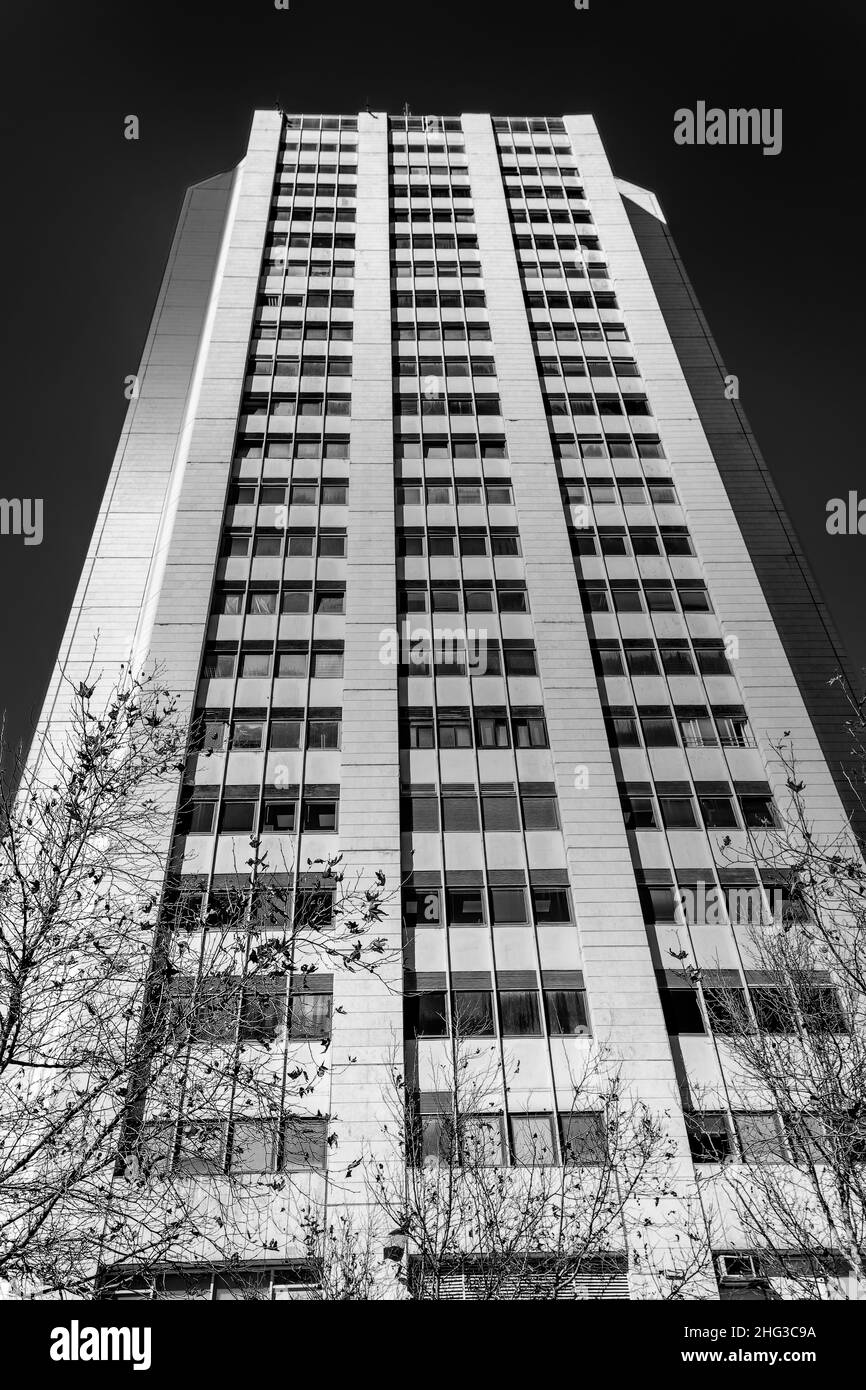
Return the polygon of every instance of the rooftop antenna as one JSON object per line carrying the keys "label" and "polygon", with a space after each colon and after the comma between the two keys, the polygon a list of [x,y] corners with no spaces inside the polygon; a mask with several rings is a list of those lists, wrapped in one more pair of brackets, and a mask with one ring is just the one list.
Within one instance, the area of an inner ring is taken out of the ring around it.
{"label": "rooftop antenna", "polygon": [[410,107],[408,101],[404,103],[403,114],[405,119],[410,116]]}

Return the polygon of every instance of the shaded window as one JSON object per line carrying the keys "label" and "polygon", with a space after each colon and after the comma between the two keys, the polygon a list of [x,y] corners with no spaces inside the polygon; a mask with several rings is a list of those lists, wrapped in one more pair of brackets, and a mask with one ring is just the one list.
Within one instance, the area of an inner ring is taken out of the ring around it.
{"label": "shaded window", "polygon": [[446,902],[449,921],[455,925],[479,925],[485,923],[482,890],[480,886],[468,888],[447,888],[446,893]]}
{"label": "shaded window", "polygon": [[604,1115],[599,1111],[562,1113],[559,1117],[563,1162],[580,1166],[601,1165],[607,1160],[607,1141]]}
{"label": "shaded window", "polygon": [[503,1036],[540,1036],[542,1032],[541,1017],[538,994],[536,990],[510,990],[499,993],[501,1029]]}
{"label": "shaded window", "polygon": [[421,994],[407,995],[404,999],[404,1035],[407,1040],[417,1037],[444,1037],[448,1035],[445,995],[444,991],[429,991]]}
{"label": "shaded window", "polygon": [[720,1112],[699,1112],[685,1115],[685,1119],[692,1157],[696,1163],[721,1163],[732,1157],[732,1140],[725,1115]]}
{"label": "shaded window", "polygon": [[544,989],[544,1004],[548,1030],[551,1035],[568,1036],[584,1034],[588,1031],[588,1024],[585,989]]}
{"label": "shaded window", "polygon": [[452,1004],[455,1032],[463,1036],[493,1036],[495,1032],[493,1009],[493,994],[489,991],[461,990],[453,993]]}

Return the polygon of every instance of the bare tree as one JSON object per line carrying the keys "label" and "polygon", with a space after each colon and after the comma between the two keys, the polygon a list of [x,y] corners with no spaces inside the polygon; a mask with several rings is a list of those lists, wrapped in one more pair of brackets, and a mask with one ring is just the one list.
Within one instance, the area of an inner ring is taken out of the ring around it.
{"label": "bare tree", "polygon": [[573,1106],[556,1137],[549,1117],[532,1116],[507,1138],[501,1111],[502,1072],[481,1042],[470,1035],[458,1038],[437,1073],[434,1090],[419,1095],[396,1056],[391,1061],[387,1096],[389,1155],[367,1164],[368,1206],[365,1214],[346,1215],[328,1232],[316,1231],[318,1256],[326,1273],[321,1285],[337,1298],[377,1298],[382,1285],[382,1259],[396,1261],[404,1297],[423,1301],[458,1298],[495,1301],[628,1297],[629,1275],[639,1274],[644,1296],[663,1299],[702,1297],[712,1279],[712,1260],[703,1212],[684,1198],[673,1177],[676,1154],[665,1118],[629,1096],[620,1068],[606,1048],[596,1048],[579,1077],[573,1078]]}
{"label": "bare tree", "polygon": [[[123,670],[106,694],[90,676],[73,690],[69,722],[62,739],[44,741],[20,773],[18,792],[3,791],[0,812],[0,1275],[10,1296],[91,1296],[105,1268],[154,1269],[190,1258],[223,1266],[250,1252],[269,1253],[258,1235],[280,1192],[293,1184],[292,1164],[274,1163],[275,1146],[294,1155],[302,1172],[312,1118],[326,1126],[325,1085],[330,1022],[316,991],[321,970],[375,970],[385,944],[371,932],[383,915],[384,877],[346,882],[338,859],[307,865],[309,886],[291,898],[253,836],[248,858],[217,896],[185,891],[185,877],[165,872],[179,774],[185,766],[188,727],[159,679]],[[290,1055],[278,1043],[287,1014],[295,1024]]]}
{"label": "bare tree", "polygon": [[[750,838],[748,854],[735,856],[737,865],[747,862],[764,883],[776,884],[772,912],[757,914],[739,929],[741,951],[752,983],[747,990],[714,976],[710,1008],[724,1087],[734,1110],[741,1105],[750,1131],[748,1141],[738,1138],[747,1164],[734,1155],[707,1169],[703,1184],[716,1187],[733,1209],[744,1236],[762,1256],[766,1268],[792,1298],[839,1299],[853,1286],[855,1297],[862,1297],[866,1282],[866,871],[857,839],[845,825],[830,835],[816,831],[792,743],[787,736],[773,748],[785,772],[788,796],[775,825]],[[863,788],[864,725],[862,707],[853,703],[850,730],[854,756],[849,776],[856,791]],[[693,984],[702,987],[703,973],[679,953]]]}

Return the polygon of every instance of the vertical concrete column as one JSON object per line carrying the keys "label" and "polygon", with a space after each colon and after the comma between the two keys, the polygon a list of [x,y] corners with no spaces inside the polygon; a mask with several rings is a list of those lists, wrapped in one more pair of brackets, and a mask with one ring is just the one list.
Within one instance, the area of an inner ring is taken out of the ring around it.
{"label": "vertical concrete column", "polygon": [[351,439],[350,451],[342,753],[339,842],[347,884],[359,877],[365,886],[381,868],[391,902],[376,935],[386,937],[391,956],[375,976],[344,972],[334,975],[335,1010],[331,1053],[333,1126],[340,1143],[329,1159],[331,1201],[364,1202],[365,1164],[349,1182],[344,1177],[348,1164],[373,1151],[386,1158],[394,1153],[382,1134],[390,1059],[402,1053],[402,1008],[400,942],[400,894],[399,777],[397,719],[397,666],[383,663],[381,632],[396,625],[393,445],[388,200],[388,130],[386,113],[359,115]]}

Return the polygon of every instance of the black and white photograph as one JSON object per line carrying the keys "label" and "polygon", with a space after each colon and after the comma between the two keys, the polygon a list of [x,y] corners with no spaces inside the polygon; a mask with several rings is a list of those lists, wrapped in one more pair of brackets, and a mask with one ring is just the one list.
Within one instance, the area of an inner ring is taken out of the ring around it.
{"label": "black and white photograph", "polygon": [[[494,1334],[504,1366],[540,1332],[536,1312],[456,1311],[453,1304],[562,1303],[549,1327],[602,1372],[703,1378],[707,1364],[810,1368],[814,1382],[853,1362],[866,1268],[866,476],[862,436],[864,198],[859,134],[866,13],[850,0],[815,7],[757,0],[713,7],[673,0],[548,0],[532,5],[261,0],[57,4],[13,4],[2,18],[4,419],[0,523],[0,1336],[47,1385],[137,1372],[179,1386],[195,1375],[283,1374],[402,1375],[411,1363],[383,1338],[457,1332],[461,1375],[482,1374]],[[314,1303],[452,1304],[434,1329],[422,1309],[324,1315]],[[189,1303],[299,1304],[291,1309],[184,1310]]]}

